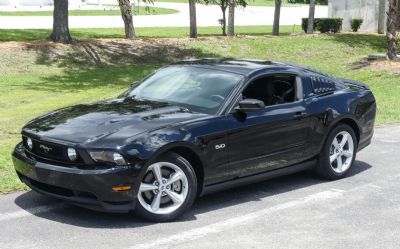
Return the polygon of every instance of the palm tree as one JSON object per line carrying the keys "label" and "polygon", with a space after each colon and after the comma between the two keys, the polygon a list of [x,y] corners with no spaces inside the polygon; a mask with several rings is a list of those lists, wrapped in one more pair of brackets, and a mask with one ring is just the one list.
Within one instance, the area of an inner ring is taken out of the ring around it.
{"label": "palm tree", "polygon": [[72,39],[69,32],[68,17],[68,0],[56,0],[58,1],[54,1],[53,22],[53,30],[50,36],[49,35],[49,39],[55,42],[68,43],[72,41]]}
{"label": "palm tree", "polygon": [[282,0],[275,0],[275,11],[274,15],[273,30],[272,35],[277,36],[279,35],[280,17],[280,14],[282,2]]}
{"label": "palm tree", "polygon": [[[222,31],[222,35],[225,36],[227,35],[226,30],[226,10],[228,7],[228,5],[231,0],[203,0],[201,1],[207,4],[215,4],[219,6],[221,10],[222,14],[222,18],[218,20],[221,26]],[[239,6],[246,7],[247,5],[247,0],[233,0],[233,1],[234,6]],[[233,15],[230,17],[234,17]],[[232,24],[233,26],[233,21]]]}
{"label": "palm tree", "polygon": [[130,3],[130,0],[118,0],[119,5],[120,7],[122,18],[124,22],[125,30],[125,38],[128,39],[134,39],[136,36],[133,24],[132,13],[132,7]]}
{"label": "palm tree", "polygon": [[234,31],[234,27],[235,9],[235,1],[233,0],[228,0],[228,22],[227,35],[230,36],[234,36],[235,32]]}
{"label": "palm tree", "polygon": [[399,20],[399,17],[398,17],[400,13],[398,13],[400,10],[400,0],[389,0],[389,6],[387,14],[387,30],[386,35],[388,44],[387,57],[390,60],[394,60],[398,58],[397,53],[397,41],[396,32]]}
{"label": "palm tree", "polygon": [[189,0],[189,6],[190,24],[190,38],[197,38],[197,28],[196,11],[196,0]]}
{"label": "palm tree", "polygon": [[383,34],[385,33],[385,29],[386,11],[386,4],[387,0],[379,0],[379,13],[378,28],[378,32],[379,34]]}
{"label": "palm tree", "polygon": [[309,15],[307,29],[307,34],[311,34],[314,33],[314,26],[315,20],[314,22],[315,16],[315,12],[316,0],[310,0]]}

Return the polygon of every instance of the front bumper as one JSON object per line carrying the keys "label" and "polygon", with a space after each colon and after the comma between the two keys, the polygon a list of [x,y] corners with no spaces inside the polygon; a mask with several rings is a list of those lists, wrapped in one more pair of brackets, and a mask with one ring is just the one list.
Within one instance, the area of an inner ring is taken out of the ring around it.
{"label": "front bumper", "polygon": [[[138,185],[139,181],[139,172],[137,167],[117,167],[105,169],[94,169],[86,170],[49,164],[36,161],[27,157],[22,144],[18,144],[15,149],[12,155],[15,169],[21,181],[37,192],[73,203],[79,206],[101,211],[114,212],[127,212],[135,208]],[[112,190],[113,186],[132,185],[132,190],[117,192]]]}

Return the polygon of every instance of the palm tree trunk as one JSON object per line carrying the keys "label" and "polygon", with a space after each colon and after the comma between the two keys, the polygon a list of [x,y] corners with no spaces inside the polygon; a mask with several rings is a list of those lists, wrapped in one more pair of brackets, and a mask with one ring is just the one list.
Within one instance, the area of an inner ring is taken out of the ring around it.
{"label": "palm tree trunk", "polygon": [[379,0],[379,10],[378,27],[378,33],[380,34],[384,34],[385,32],[385,22],[386,12],[385,14],[386,4],[387,0]]}
{"label": "palm tree trunk", "polygon": [[387,57],[389,60],[393,60],[397,59],[397,41],[396,32],[398,20],[398,13],[400,6],[400,0],[389,0],[389,9],[387,15],[387,31],[386,35],[388,44]]}
{"label": "palm tree trunk", "polygon": [[50,36],[49,35],[49,39],[55,42],[65,43],[69,43],[73,40],[72,39],[69,32],[68,17],[68,0],[56,0],[54,1],[53,22],[53,30]]}
{"label": "palm tree trunk", "polygon": [[196,0],[189,0],[189,6],[190,24],[190,38],[197,38],[197,25],[196,8]]}
{"label": "palm tree trunk", "polygon": [[235,1],[233,0],[228,0],[228,30],[227,32],[228,36],[232,36],[231,37],[235,35],[234,28],[235,10]]}
{"label": "palm tree trunk", "polygon": [[310,0],[309,15],[307,29],[307,34],[313,34],[314,32],[314,28],[315,10],[316,0]]}
{"label": "palm tree trunk", "polygon": [[130,0],[118,0],[118,1],[120,7],[122,18],[124,22],[125,30],[125,38],[128,39],[134,39],[136,36],[133,24],[132,13],[132,7],[130,3]]}
{"label": "palm tree trunk", "polygon": [[224,36],[228,35],[226,33],[226,10],[227,6],[219,6],[221,7],[222,15],[222,35]]}
{"label": "palm tree trunk", "polygon": [[275,11],[274,15],[273,30],[272,35],[277,36],[279,35],[280,17],[280,13],[282,1],[280,0],[275,0]]}

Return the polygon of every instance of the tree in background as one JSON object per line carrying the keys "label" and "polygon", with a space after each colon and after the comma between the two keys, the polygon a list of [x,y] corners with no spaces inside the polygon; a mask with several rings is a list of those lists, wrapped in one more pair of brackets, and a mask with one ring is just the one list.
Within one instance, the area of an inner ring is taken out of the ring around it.
{"label": "tree in background", "polygon": [[397,40],[396,33],[398,22],[400,21],[399,17],[400,13],[399,14],[400,8],[400,0],[389,0],[389,3],[387,15],[387,30],[386,35],[388,44],[387,57],[389,60],[393,60],[397,59]]}
{"label": "tree in background", "polygon": [[[202,1],[206,4],[214,4],[219,6],[222,12],[222,19],[220,19],[220,22],[222,30],[222,34],[225,36],[227,35],[226,32],[226,23],[227,25],[226,18],[226,10],[228,6],[228,1],[230,0],[204,0]],[[247,5],[247,1],[245,0],[233,0],[235,6],[239,6],[246,7]]]}
{"label": "tree in background", "polygon": [[196,0],[189,0],[189,6],[190,24],[190,38],[197,38],[197,30],[196,5]]}
{"label": "tree in background", "polygon": [[[122,18],[124,22],[125,30],[125,38],[128,39],[133,39],[136,37],[134,28],[133,24],[132,13],[132,7],[130,3],[130,0],[118,0],[119,5],[121,12]],[[56,1],[58,0],[54,0]]]}
{"label": "tree in background", "polygon": [[69,43],[73,40],[72,39],[69,32],[68,17],[68,0],[56,0],[54,1],[53,22],[53,29],[51,34],[49,37],[49,39],[55,42],[65,43]]}
{"label": "tree in background", "polygon": [[315,16],[315,10],[316,0],[310,0],[309,15],[307,29],[307,34],[313,34],[314,32],[314,26],[315,20],[314,22]]}
{"label": "tree in background", "polygon": [[378,29],[378,33],[380,34],[384,34],[385,32],[385,26],[386,14],[385,16],[386,8],[386,4],[387,0],[379,0],[379,12]]}
{"label": "tree in background", "polygon": [[[311,0],[287,0],[288,3],[297,4],[310,4]],[[323,5],[328,5],[328,0],[316,0],[316,4]],[[333,1],[335,0],[331,0]]]}
{"label": "tree in background", "polygon": [[274,17],[273,28],[272,35],[277,36],[279,35],[280,17],[280,14],[282,2],[282,0],[275,0],[275,10]]}
{"label": "tree in background", "polygon": [[235,1],[233,0],[228,0],[228,26],[227,35],[232,37],[233,36],[235,35],[234,27],[235,11]]}

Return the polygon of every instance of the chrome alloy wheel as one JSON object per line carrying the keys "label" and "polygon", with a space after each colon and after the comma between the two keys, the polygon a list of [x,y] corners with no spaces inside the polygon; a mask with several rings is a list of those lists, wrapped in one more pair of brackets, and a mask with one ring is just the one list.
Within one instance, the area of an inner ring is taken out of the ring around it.
{"label": "chrome alloy wheel", "polygon": [[188,194],[188,180],[183,170],[175,164],[167,162],[158,162],[149,166],[139,188],[138,199],[143,208],[154,214],[168,214],[173,212],[179,208],[184,202]]}
{"label": "chrome alloy wheel", "polygon": [[333,170],[337,173],[342,173],[349,169],[351,165],[353,159],[354,153],[354,146],[353,139],[350,133],[346,131],[342,131],[335,136],[331,145],[330,150],[330,164]]}

